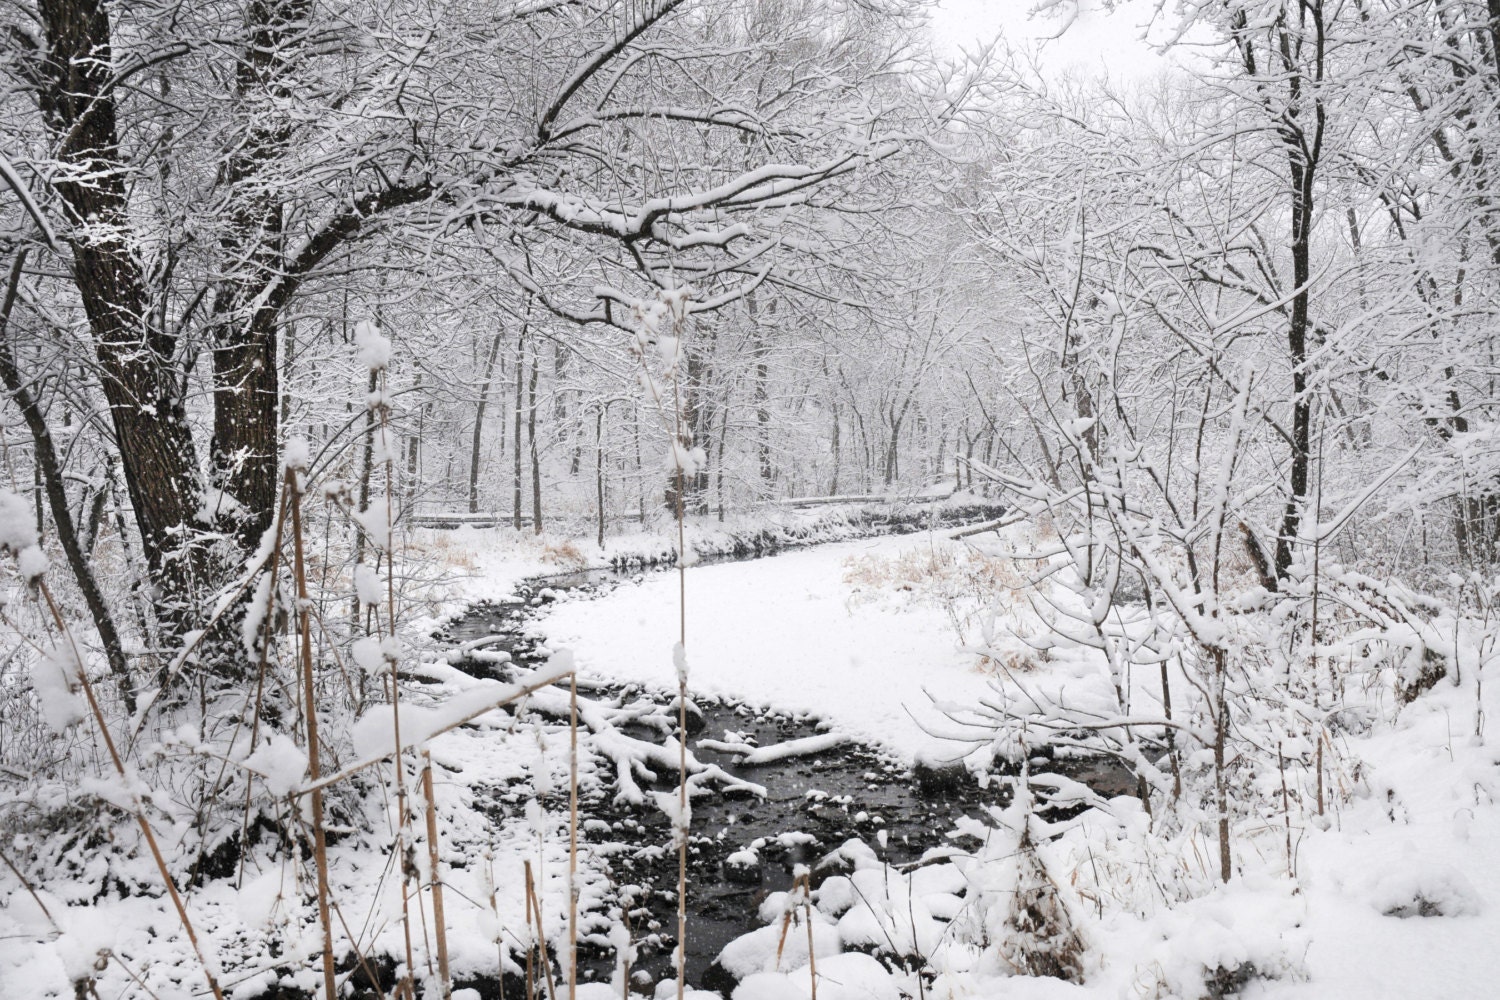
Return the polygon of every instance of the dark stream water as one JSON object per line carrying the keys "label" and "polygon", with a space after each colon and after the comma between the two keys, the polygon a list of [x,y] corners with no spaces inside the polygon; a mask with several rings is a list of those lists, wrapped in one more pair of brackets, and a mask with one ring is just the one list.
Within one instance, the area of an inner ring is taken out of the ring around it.
{"label": "dark stream water", "polygon": [[[763,746],[814,735],[827,729],[818,718],[762,712],[732,701],[696,701],[702,717],[690,726],[690,745],[699,760],[765,787],[765,797],[715,793],[694,797],[689,861],[687,973],[690,985],[727,991],[733,982],[713,962],[726,943],[758,926],[757,907],[769,893],[790,889],[796,864],[813,866],[814,882],[839,869],[827,856],[853,837],[864,841],[882,861],[895,865],[918,861],[931,849],[959,846],[945,836],[960,816],[981,814],[987,806],[1008,802],[1008,782],[990,782],[986,788],[961,771],[916,773],[876,747],[850,742],[816,754],[747,767],[736,756],[696,746],[698,738],[725,739],[726,733]],[[614,805],[612,789],[595,788],[582,799],[583,820],[607,822],[611,833],[592,838],[663,847],[661,851],[621,851],[609,859],[610,877],[633,900],[632,933],[639,950],[637,987],[674,975],[671,953],[675,944],[677,859],[667,818],[655,808]],[[477,605],[438,636],[456,644],[494,637],[484,648],[509,652],[513,663],[529,667],[541,661],[533,622],[541,607],[555,599],[588,599],[630,582],[630,576],[609,571],[589,571],[528,580],[511,602]],[[1107,796],[1132,793],[1135,778],[1118,763],[1102,758],[1049,764]],[[587,978],[608,978],[616,959],[602,950],[588,957],[581,972]],[[667,704],[671,693],[616,687],[591,691],[594,697],[650,697]],[[508,666],[466,659],[458,666],[478,676],[506,678]],[[758,866],[726,868],[727,857],[761,840]],[[633,736],[659,741],[660,734],[644,728],[624,730]]]}

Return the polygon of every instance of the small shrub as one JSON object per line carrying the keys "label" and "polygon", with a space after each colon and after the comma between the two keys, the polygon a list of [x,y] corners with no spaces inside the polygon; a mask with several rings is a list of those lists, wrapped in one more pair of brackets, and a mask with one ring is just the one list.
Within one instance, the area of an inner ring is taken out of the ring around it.
{"label": "small shrub", "polygon": [[1072,982],[1081,982],[1083,975],[1083,944],[1057,886],[1048,873],[1028,830],[1023,828],[1016,852],[1016,862],[1019,867],[1013,899],[1006,920],[1006,934],[1000,948],[1005,959],[1019,974],[1063,979]]}

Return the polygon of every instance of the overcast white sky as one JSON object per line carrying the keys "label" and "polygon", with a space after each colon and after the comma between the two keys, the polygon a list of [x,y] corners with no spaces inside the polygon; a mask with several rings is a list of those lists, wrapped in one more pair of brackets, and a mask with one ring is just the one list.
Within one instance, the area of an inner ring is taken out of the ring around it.
{"label": "overcast white sky", "polygon": [[[1102,71],[1117,79],[1154,75],[1167,65],[1165,59],[1139,40],[1155,9],[1155,0],[1124,0],[1113,13],[1105,11],[1099,0],[1077,0],[1078,16],[1060,37],[1045,44],[1042,63],[1049,71],[1061,71],[1073,66],[1096,72]],[[939,41],[956,49],[991,39],[1001,30],[1013,44],[1019,45],[1056,35],[1065,22],[1050,17],[1027,17],[1036,0],[941,0],[933,15],[933,25]],[[1169,33],[1167,24],[1156,24],[1149,33],[1153,40],[1160,41]]]}

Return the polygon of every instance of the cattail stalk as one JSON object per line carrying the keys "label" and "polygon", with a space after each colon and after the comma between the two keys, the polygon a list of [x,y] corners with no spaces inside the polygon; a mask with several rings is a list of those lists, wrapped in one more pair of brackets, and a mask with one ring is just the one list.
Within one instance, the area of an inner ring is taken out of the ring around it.
{"label": "cattail stalk", "polygon": [[[310,627],[309,598],[307,589],[303,529],[301,515],[301,488],[298,483],[296,470],[289,468],[286,474],[286,488],[291,497],[292,526],[294,545],[294,571],[297,588],[300,651],[309,776],[315,784],[321,776],[319,738]],[[311,795],[311,804],[319,920],[323,935],[322,963],[326,1000],[337,1000],[337,990],[329,896],[328,867],[322,789],[316,786]]]}
{"label": "cattail stalk", "polygon": [[[268,596],[260,631],[260,648],[258,658],[256,689],[252,717],[250,752],[254,752],[257,746],[271,639],[274,622],[281,549],[281,540],[291,492],[283,490],[273,530],[273,545],[270,555]],[[241,829],[241,846],[248,843],[253,786],[247,779]],[[236,883],[237,888],[243,885],[247,851],[241,850]]]}
{"label": "cattail stalk", "polygon": [[15,877],[31,897],[55,932],[60,934],[62,930],[33,885],[5,853],[3,849],[0,849],[0,863],[10,870]]}
{"label": "cattail stalk", "polygon": [[499,995],[499,1000],[504,1000],[505,996],[504,980],[505,964],[505,951],[503,941],[503,929],[498,908],[497,887],[494,873],[493,852],[487,849],[485,853],[485,858],[489,879],[488,903],[495,923],[495,943],[497,950],[497,963],[496,972]]}
{"label": "cattail stalk", "polygon": [[[404,991],[408,997],[415,997],[415,965],[410,916],[410,901],[415,873],[406,858],[406,832],[410,817],[401,735],[399,682],[392,663],[389,675],[392,715],[397,812],[394,847],[402,874],[401,919],[405,956],[406,980],[397,987],[398,994]],[[375,404],[385,480],[385,531],[384,548],[387,594],[386,622],[392,642],[396,639],[396,603],[395,599],[391,499],[395,485],[393,463],[389,442],[389,407],[382,401]],[[388,385],[387,376],[382,369],[379,380],[382,394]]]}
{"label": "cattail stalk", "polygon": [[537,947],[544,974],[544,979],[549,1000],[556,1000],[556,988],[553,978],[543,924],[543,915],[540,896],[533,877],[531,863],[525,861],[526,896],[535,921]]}
{"label": "cattail stalk", "polygon": [[569,937],[568,972],[569,1000],[576,998],[578,966],[577,956],[579,891],[577,881],[579,802],[578,761],[578,705],[576,672],[570,674],[570,780],[569,855],[568,887],[569,903]]}
{"label": "cattail stalk", "polygon": [[439,866],[440,862],[437,821],[430,752],[423,752],[422,788],[426,803],[425,809],[434,925],[440,979],[443,996],[447,999],[451,994],[451,981],[447,943],[443,889]]}
{"label": "cattail stalk", "polygon": [[807,927],[808,950],[810,981],[810,1000],[817,1000],[817,980],[816,961],[814,943],[813,908],[811,897],[810,874],[805,871],[800,877],[801,883],[802,899]]}
{"label": "cattail stalk", "polygon": [[679,862],[677,904],[678,927],[677,944],[677,999],[684,1000],[686,971],[687,923],[686,899],[687,891],[688,832],[689,828],[686,749],[687,734],[686,603],[686,583],[687,553],[685,543],[685,454],[687,450],[682,427],[681,382],[674,361],[673,389],[674,393],[673,417],[674,421],[675,511],[678,539],[679,614],[678,715],[679,768],[678,813],[675,823]]}
{"label": "cattail stalk", "polygon": [[536,950],[536,935],[534,931],[533,904],[532,897],[533,889],[530,864],[525,862],[525,887],[524,908],[527,931],[525,976],[526,984],[526,1000],[535,1000],[536,995],[534,965],[534,958]]}

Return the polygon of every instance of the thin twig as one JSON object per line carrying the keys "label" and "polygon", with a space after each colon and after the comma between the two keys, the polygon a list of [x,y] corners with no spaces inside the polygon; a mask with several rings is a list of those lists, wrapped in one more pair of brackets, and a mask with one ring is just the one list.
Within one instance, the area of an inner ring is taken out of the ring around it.
{"label": "thin twig", "polygon": [[61,928],[31,883],[12,861],[8,857],[2,849],[0,849],[0,862],[6,866],[18,880],[35,902],[56,933],[61,933]]}

